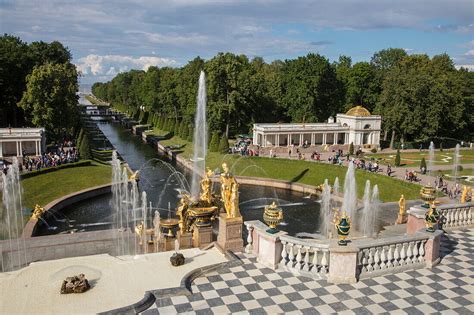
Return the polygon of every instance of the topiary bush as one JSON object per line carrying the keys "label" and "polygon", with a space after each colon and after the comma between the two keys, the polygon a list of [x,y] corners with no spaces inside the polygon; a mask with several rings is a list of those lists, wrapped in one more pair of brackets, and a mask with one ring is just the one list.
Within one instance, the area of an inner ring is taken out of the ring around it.
{"label": "topiary bush", "polygon": [[401,164],[401,159],[400,150],[398,147],[397,152],[394,163],[396,167],[399,167]]}
{"label": "topiary bush", "polygon": [[353,142],[351,142],[349,148],[349,155],[353,155],[354,153],[354,146]]}
{"label": "topiary bush", "polygon": [[424,170],[427,170],[427,166],[426,161],[424,157],[423,156],[420,162],[420,169],[423,169],[424,167]]}
{"label": "topiary bush", "polygon": [[91,154],[90,149],[89,138],[87,134],[88,133],[84,133],[81,143],[79,151],[80,158],[84,160],[88,160],[91,159]]}
{"label": "topiary bush", "polygon": [[224,133],[221,138],[219,144],[218,151],[222,153],[228,153],[229,148],[229,144],[227,136],[226,137],[225,133]]}
{"label": "topiary bush", "polygon": [[209,144],[209,151],[212,152],[218,152],[219,150],[219,146],[220,142],[219,135],[217,132],[214,132],[212,135],[211,140]]}

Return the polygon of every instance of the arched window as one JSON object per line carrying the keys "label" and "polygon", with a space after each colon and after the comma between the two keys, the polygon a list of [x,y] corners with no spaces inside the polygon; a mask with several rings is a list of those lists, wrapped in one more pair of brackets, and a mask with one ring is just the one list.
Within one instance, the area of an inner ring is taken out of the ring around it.
{"label": "arched window", "polygon": [[344,122],[343,127],[347,127],[348,126],[346,122],[345,124]]}

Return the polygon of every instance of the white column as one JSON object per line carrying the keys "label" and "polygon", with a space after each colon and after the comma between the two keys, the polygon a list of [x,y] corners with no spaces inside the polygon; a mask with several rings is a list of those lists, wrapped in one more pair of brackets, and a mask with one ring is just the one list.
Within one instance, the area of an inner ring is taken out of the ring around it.
{"label": "white column", "polygon": [[263,143],[262,147],[266,147],[267,145],[267,137],[265,133],[263,136]]}
{"label": "white column", "polygon": [[275,146],[278,147],[279,147],[280,143],[279,135],[280,136],[281,135],[277,134],[275,135],[276,141],[276,142]]}
{"label": "white column", "polygon": [[299,139],[300,137],[299,144],[301,147],[303,143],[303,134],[300,134],[300,135]]}
{"label": "white column", "polygon": [[35,141],[35,152],[36,156],[40,155],[38,153],[39,149],[38,151],[39,144],[38,141]]}
{"label": "white column", "polygon": [[334,133],[333,138],[334,136],[333,143],[335,146],[337,143],[338,133]]}
{"label": "white column", "polygon": [[19,156],[18,150],[19,152],[19,145],[17,140],[16,142],[16,156]]}
{"label": "white column", "polygon": [[18,156],[23,156],[23,152],[21,151],[23,151],[22,146],[22,141],[20,141],[19,144],[19,149],[20,155]]}
{"label": "white column", "polygon": [[291,134],[288,134],[287,146],[291,146]]}
{"label": "white column", "polygon": [[0,141],[0,157],[3,158],[3,142]]}
{"label": "white column", "polygon": [[315,144],[315,135],[313,132],[311,135],[311,146],[314,146]]}
{"label": "white column", "polygon": [[327,134],[325,133],[324,132],[323,137],[322,144],[325,145],[326,145],[326,138]]}

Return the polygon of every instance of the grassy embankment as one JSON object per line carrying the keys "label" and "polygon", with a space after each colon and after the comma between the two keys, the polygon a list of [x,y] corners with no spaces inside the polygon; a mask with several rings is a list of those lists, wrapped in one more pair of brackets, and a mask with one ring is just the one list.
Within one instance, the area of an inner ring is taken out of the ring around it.
{"label": "grassy embankment", "polygon": [[[401,151],[401,166],[404,167],[419,168],[421,160],[424,157],[427,163],[429,159],[429,152],[426,150],[419,152],[405,152]],[[448,167],[453,165],[454,155],[454,151],[443,151],[435,150],[435,156],[434,165],[440,166],[444,166]],[[396,154],[392,153],[390,154],[365,154],[366,158],[374,158],[383,164],[390,163],[393,167],[394,163]],[[474,164],[474,150],[460,150],[460,164]]]}
{"label": "grassy embankment", "polygon": [[111,179],[111,166],[94,164],[90,166],[85,166],[63,169],[23,179],[21,182],[23,189],[23,202],[25,207],[32,208],[37,204],[44,206],[50,202],[65,195],[78,191],[96,186],[110,183]]}
{"label": "grassy embankment", "polygon": [[[343,182],[347,168],[329,164],[295,160],[281,159],[274,159],[262,157],[242,157],[238,155],[233,155],[210,152],[207,158],[207,164],[211,169],[220,168],[223,162],[227,163],[235,175],[250,176],[285,180],[312,185],[319,185],[327,178],[332,185],[333,181],[338,176],[342,190]],[[420,186],[382,175],[375,174],[364,171],[356,170],[356,178],[359,198],[362,197],[366,180],[370,180],[373,185],[378,184],[380,192],[380,198],[384,201],[394,201],[399,200],[401,194],[404,194],[407,199],[418,199]],[[175,147],[174,151],[188,159],[192,156],[192,143],[184,140],[178,137],[174,137],[159,142],[165,146]]]}

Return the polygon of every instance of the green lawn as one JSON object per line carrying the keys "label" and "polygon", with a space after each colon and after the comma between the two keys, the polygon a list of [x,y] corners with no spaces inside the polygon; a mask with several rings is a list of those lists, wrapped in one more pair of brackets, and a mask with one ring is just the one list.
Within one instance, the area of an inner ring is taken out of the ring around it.
{"label": "green lawn", "polygon": [[102,165],[93,165],[64,169],[24,179],[21,183],[24,191],[23,196],[24,206],[32,209],[36,203],[43,206],[60,197],[77,191],[96,186],[105,184],[111,182],[111,167]]}
{"label": "green lawn", "polygon": [[[281,159],[274,159],[262,157],[242,157],[238,155],[222,154],[210,152],[207,158],[207,165],[212,169],[221,168],[221,163],[226,162],[235,175],[250,176],[285,180],[298,182],[313,185],[319,185],[327,178],[331,185],[334,181],[335,177],[339,177],[340,184],[342,189],[344,178],[347,168],[329,164],[295,160]],[[385,176],[357,170],[356,175],[359,197],[362,198],[365,182],[368,178],[371,181],[372,185],[377,184],[379,186],[380,196],[383,201],[394,201],[399,200],[401,194],[404,194],[406,199],[419,199],[419,194],[420,186]],[[174,150],[188,159],[192,156],[192,143],[188,142],[177,137],[171,139],[159,142],[164,146],[185,145],[181,149]]]}
{"label": "green lawn", "polygon": [[[405,152],[401,151],[401,166],[408,167],[419,167],[423,156],[428,164],[429,155],[428,151],[425,150],[421,152]],[[453,164],[454,151],[441,151],[437,150],[439,151],[435,151],[435,158],[434,165],[440,165],[449,166]],[[381,163],[385,164],[389,163],[394,166],[394,162],[396,154],[392,153],[393,154],[365,154],[365,158],[373,158],[378,159]],[[460,153],[461,157],[460,160],[460,164],[474,164],[474,150],[461,150]]]}

